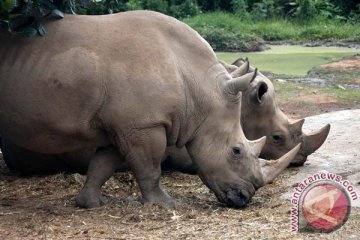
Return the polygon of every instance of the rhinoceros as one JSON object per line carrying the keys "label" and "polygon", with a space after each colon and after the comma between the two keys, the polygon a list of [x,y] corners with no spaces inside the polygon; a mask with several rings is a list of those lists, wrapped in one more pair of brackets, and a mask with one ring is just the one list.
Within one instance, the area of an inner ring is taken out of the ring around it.
{"label": "rhinoceros", "polygon": [[255,141],[247,141],[239,122],[241,94],[256,75],[256,71],[247,73],[241,76],[230,75],[218,61],[211,47],[197,32],[178,20],[158,13],[147,11],[136,11],[103,16],[78,16],[66,15],[62,21],[46,21],[47,36],[43,38],[23,38],[9,34],[4,30],[0,32],[0,103],[0,135],[21,147],[37,153],[69,155],[80,153],[91,158],[88,169],[85,185],[76,198],[77,205],[85,208],[101,206],[101,187],[111,176],[119,164],[126,163],[134,173],[142,194],[142,202],[159,203],[169,207],[175,207],[175,201],[161,189],[159,182],[161,171],[160,165],[167,146],[186,147],[201,179],[215,194],[219,201],[231,207],[245,207],[257,189],[274,179],[289,163],[300,148],[300,144],[281,158],[270,164],[258,158],[265,141],[265,137]]}
{"label": "rhinoceros", "polygon": [[[301,149],[291,162],[290,165],[297,166],[303,165],[309,155],[318,149],[326,139],[330,129],[330,124],[328,124],[321,129],[308,134],[302,132],[302,126],[305,120],[290,120],[281,110],[278,106],[276,100],[274,87],[271,81],[259,71],[256,77],[242,94],[241,115],[241,124],[246,137],[253,140],[266,136],[266,142],[261,152],[260,157],[267,159],[274,159],[279,158],[298,144],[302,143]],[[76,153],[61,155],[46,155],[32,152],[26,149],[17,146],[7,139],[2,139],[2,148],[5,160],[10,169],[17,171],[21,174],[44,174],[69,171],[76,172],[85,173],[89,163],[89,157],[83,157],[81,153],[75,154]],[[192,162],[186,148],[168,147],[163,163],[163,167],[167,169],[173,169],[187,173],[196,174],[196,167]],[[220,61],[220,62],[230,74],[241,66],[254,70],[254,68],[248,66],[249,62],[240,58],[230,64]],[[128,169],[127,164],[121,164],[118,170],[123,171]],[[237,71],[244,71],[240,69]]]}
{"label": "rhinoceros", "polygon": [[[291,162],[292,166],[300,166],[304,164],[308,156],[314,152],[323,144],[327,137],[330,130],[330,123],[320,129],[310,133],[304,133],[302,129],[305,119],[291,120],[283,113],[276,102],[275,91],[273,84],[267,77],[260,72],[258,72],[257,76],[250,84],[247,90],[243,92],[242,96],[241,113],[241,124],[247,138],[253,140],[266,135],[266,143],[259,156],[266,159],[275,159],[284,154],[298,144],[302,143],[299,152]],[[222,63],[230,73],[238,70],[237,67],[249,62],[240,58],[230,65],[223,62]]]}
{"label": "rhinoceros", "polygon": [[[330,124],[328,124],[321,129],[308,134],[302,132],[302,126],[305,120],[291,120],[281,111],[276,102],[274,86],[270,80],[259,71],[256,77],[242,94],[241,115],[241,124],[246,137],[253,140],[260,138],[265,135],[267,140],[261,152],[260,157],[267,159],[272,159],[279,158],[298,144],[302,143],[301,149],[291,162],[291,165],[296,166],[303,165],[309,155],[318,149],[326,139],[330,129]],[[17,171],[22,174],[44,174],[67,171],[85,173],[89,164],[89,157],[84,157],[80,154],[50,155],[35,153],[17,146],[6,139],[3,139],[2,147],[7,165],[13,170]],[[193,164],[186,148],[168,147],[163,163],[163,167],[169,170],[176,170],[187,173],[196,174],[196,165]],[[248,66],[249,62],[240,58],[230,64],[220,61],[220,62],[230,74],[236,70],[243,71],[248,68],[255,70]],[[125,163],[118,167],[118,171],[123,171],[129,168]],[[243,69],[238,69],[241,65]]]}

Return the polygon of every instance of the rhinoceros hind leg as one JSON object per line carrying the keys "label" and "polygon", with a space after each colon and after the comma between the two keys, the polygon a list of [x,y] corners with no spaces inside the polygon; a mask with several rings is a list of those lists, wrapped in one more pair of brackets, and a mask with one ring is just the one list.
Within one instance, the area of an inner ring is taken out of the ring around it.
{"label": "rhinoceros hind leg", "polygon": [[91,160],[88,169],[87,174],[87,178],[83,188],[80,192],[76,198],[76,205],[83,208],[92,208],[99,207],[106,203],[106,199],[101,193],[101,188],[104,183],[110,178],[121,163],[121,159],[120,155],[116,152],[114,148],[107,147],[109,148],[103,148],[98,150],[95,155]]}

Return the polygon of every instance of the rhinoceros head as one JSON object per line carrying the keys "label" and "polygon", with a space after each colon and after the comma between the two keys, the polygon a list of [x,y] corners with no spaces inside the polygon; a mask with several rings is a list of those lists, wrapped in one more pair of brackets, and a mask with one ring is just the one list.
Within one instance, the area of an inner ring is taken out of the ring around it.
{"label": "rhinoceros head", "polygon": [[215,75],[223,80],[211,81],[211,85],[217,82],[217,86],[213,87],[219,93],[213,93],[211,99],[204,99],[211,108],[206,117],[202,122],[191,142],[187,143],[187,148],[193,160],[197,166],[199,175],[204,182],[215,194],[219,201],[231,206],[238,207],[244,207],[255,193],[256,190],[267,183],[272,181],[289,163],[296,154],[300,147],[299,145],[279,159],[272,162],[259,159],[257,159],[266,141],[266,136],[254,141],[248,141],[244,134],[239,121],[240,115],[241,92],[245,90],[251,81],[255,79],[257,71],[249,72],[249,65],[243,65],[235,70],[230,76],[222,66],[224,73]]}
{"label": "rhinoceros head", "polygon": [[[299,143],[303,143],[298,153],[291,162],[291,165],[299,166],[304,164],[308,156],[318,149],[324,142],[330,130],[330,125],[328,124],[319,130],[307,134],[302,131],[302,127],[305,119],[295,120],[290,120],[281,110],[278,106],[275,97],[275,91],[272,83],[267,77],[259,72],[256,77],[250,84],[246,91],[242,94],[241,119],[241,123],[246,137],[250,139],[256,139],[262,136],[266,136],[267,140],[265,145],[261,152],[260,156],[267,159],[275,159],[283,155]],[[248,65],[248,60],[238,59],[231,65],[223,63],[228,71],[232,72],[236,71],[237,66]]]}

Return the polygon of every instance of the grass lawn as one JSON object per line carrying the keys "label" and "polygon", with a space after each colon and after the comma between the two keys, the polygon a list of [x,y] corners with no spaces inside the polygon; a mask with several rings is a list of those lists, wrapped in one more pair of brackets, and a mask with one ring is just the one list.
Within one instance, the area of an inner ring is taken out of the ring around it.
{"label": "grass lawn", "polygon": [[287,46],[271,46],[271,50],[260,52],[243,53],[241,52],[236,53],[222,52],[217,53],[218,58],[226,62],[231,63],[239,57],[243,58],[248,57],[250,61],[251,65],[255,66],[262,71],[269,71],[277,74],[281,74],[301,76],[305,76],[309,70],[313,67],[339,59],[346,56],[350,56],[356,54],[360,54],[360,50],[343,48],[329,47],[305,47],[294,45]]}

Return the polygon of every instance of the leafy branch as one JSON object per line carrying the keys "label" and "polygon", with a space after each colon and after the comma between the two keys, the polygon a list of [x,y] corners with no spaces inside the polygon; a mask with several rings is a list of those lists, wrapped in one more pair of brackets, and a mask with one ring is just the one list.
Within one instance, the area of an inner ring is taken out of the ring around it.
{"label": "leafy branch", "polygon": [[41,23],[41,19],[50,15],[60,18],[64,18],[64,14],[55,6],[55,0],[0,0],[0,26],[6,29],[11,33],[29,37],[33,36],[37,34],[43,36],[47,33],[44,27]]}

